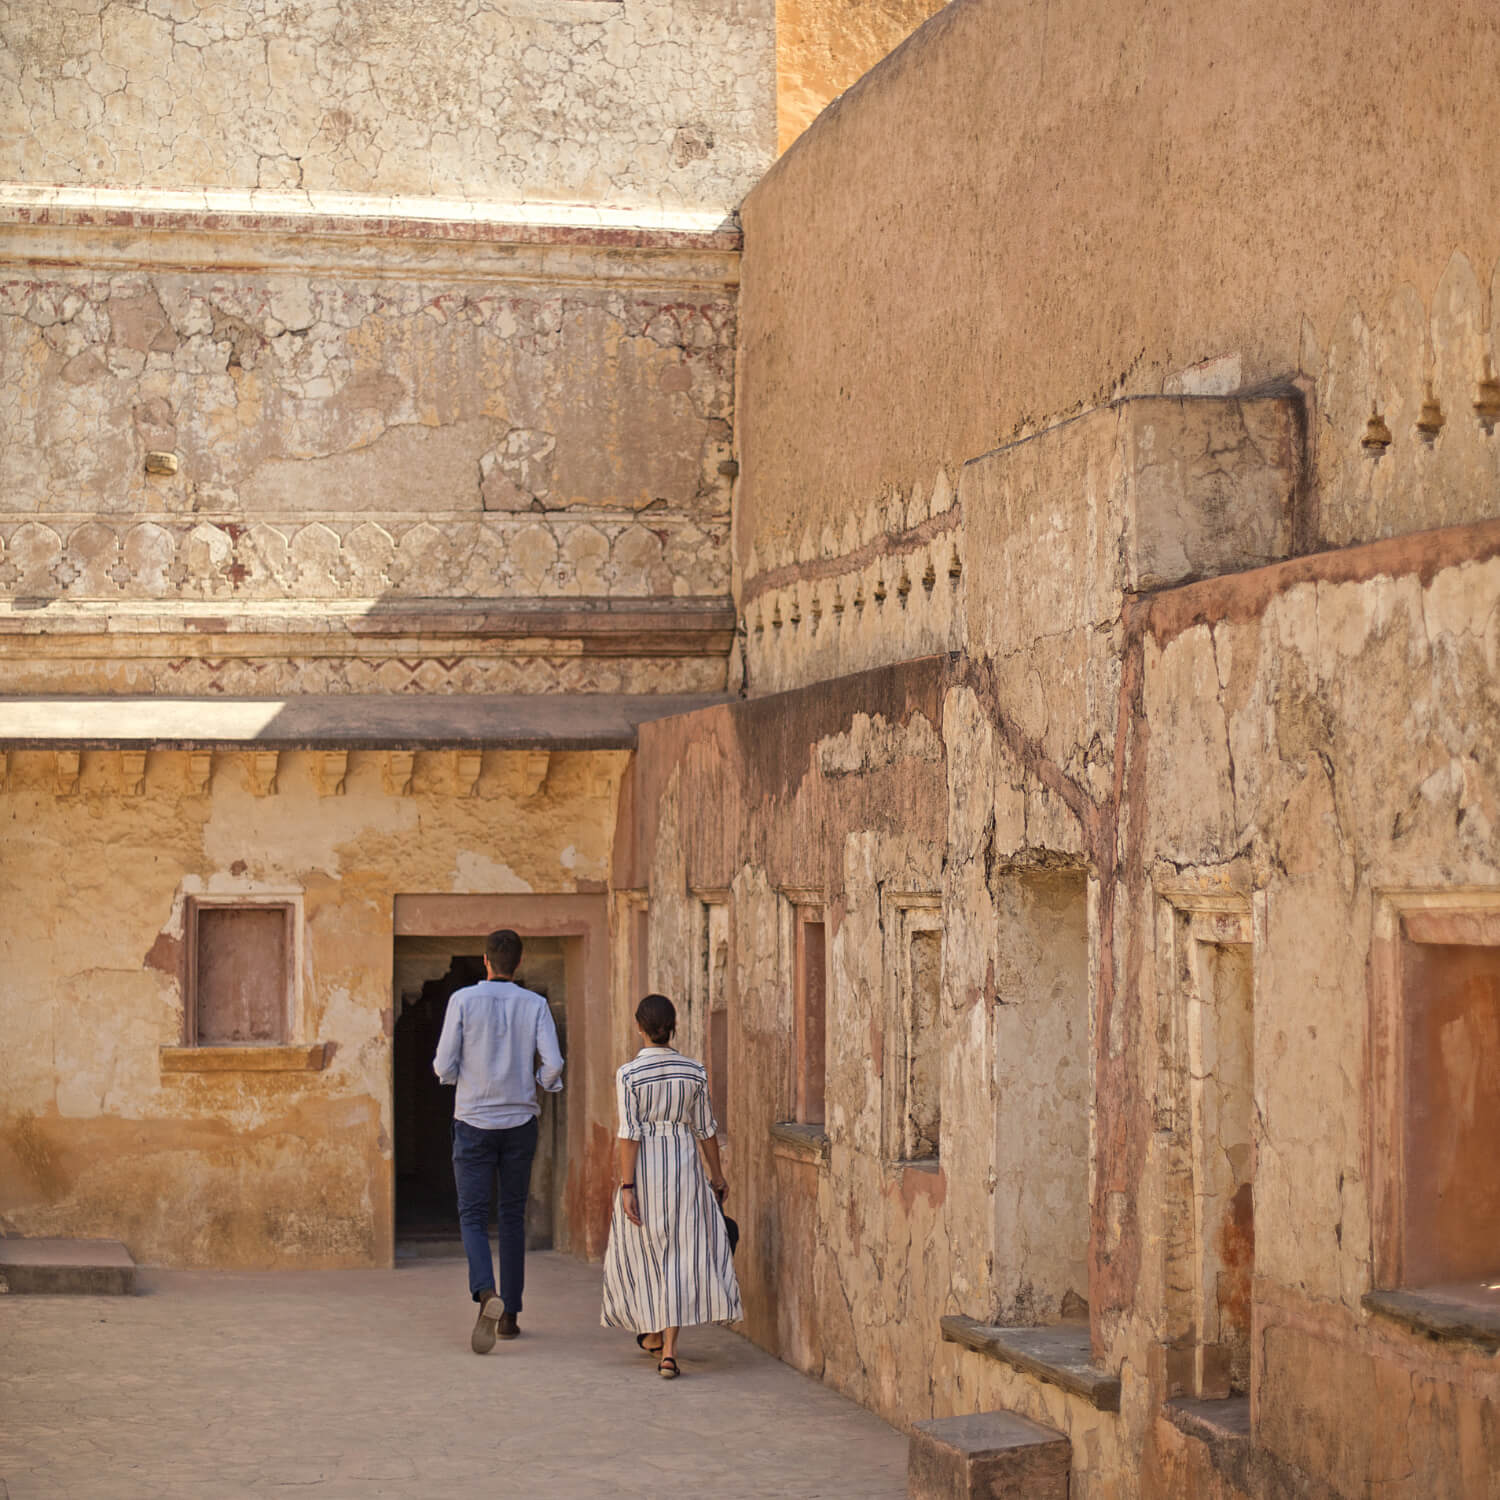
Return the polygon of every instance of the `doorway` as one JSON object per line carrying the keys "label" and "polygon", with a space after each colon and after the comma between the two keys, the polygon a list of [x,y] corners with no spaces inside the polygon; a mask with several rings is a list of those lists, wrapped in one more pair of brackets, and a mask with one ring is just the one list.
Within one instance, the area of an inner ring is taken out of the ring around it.
{"label": "doorway", "polygon": [[[397,1240],[413,1250],[448,1245],[460,1238],[452,1166],[452,1124],[455,1087],[439,1084],[432,1067],[448,1002],[453,992],[484,979],[484,937],[396,936],[394,962],[393,1110],[395,1169],[395,1227]],[[527,1249],[553,1249],[564,1235],[563,1190],[566,1179],[566,1098],[566,1094],[542,1094],[538,1142],[526,1215]],[[568,1053],[566,991],[567,939],[527,936],[517,982],[546,997],[565,1057]]]}

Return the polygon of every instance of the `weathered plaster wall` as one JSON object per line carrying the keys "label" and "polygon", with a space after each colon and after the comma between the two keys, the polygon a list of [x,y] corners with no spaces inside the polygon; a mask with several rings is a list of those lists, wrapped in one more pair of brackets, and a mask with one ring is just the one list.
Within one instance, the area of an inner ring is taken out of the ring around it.
{"label": "weathered plaster wall", "polygon": [[[747,199],[736,562],[747,597],[760,574],[845,552],[850,521],[867,536],[891,529],[890,507],[921,506],[972,457],[1119,396],[1155,393],[1220,394],[1294,382],[1306,392],[1312,508],[1304,519],[1298,551],[1493,515],[1498,446],[1472,409],[1492,346],[1491,321],[1500,167],[1472,143],[1500,126],[1490,80],[1500,62],[1500,20],[1482,0],[1450,0],[1415,17],[1402,5],[1205,11],[1195,4],[1021,7],[995,0],[956,0],[830,108]],[[1447,423],[1430,447],[1417,429],[1427,381]],[[1373,404],[1393,439],[1378,464],[1361,447]]]}
{"label": "weathered plaster wall", "polygon": [[[68,8],[0,7],[0,664],[7,692],[289,698],[305,694],[640,693],[722,690],[732,633],[728,554],[739,198],[775,153],[775,44],[772,0],[506,0],[493,4],[99,3]],[[0,1215],[21,1232],[119,1233],[143,1258],[202,1264],[360,1264],[390,1253],[389,1023],[392,903],[397,896],[596,891],[600,926],[622,756],[421,754],[218,755],[136,751],[0,755],[7,972],[0,1022],[19,1062],[0,1126]],[[163,1071],[156,1051],[181,1028],[176,956],[185,893],[274,887],[303,893],[307,1041],[332,1044],[325,1070],[267,1074]],[[599,1249],[600,1163],[588,1131],[569,1192],[585,1254]],[[605,997],[603,933],[587,936],[590,993]],[[607,1049],[595,1044],[574,1076],[602,1080]],[[110,926],[93,953],[88,891]]]}
{"label": "weathered plaster wall", "polygon": [[[1170,397],[1124,399],[970,460],[961,469],[956,493],[940,472],[931,495],[888,503],[824,528],[818,554],[762,570],[753,545],[750,575],[741,585],[747,682],[752,693],[779,690],[858,668],[971,645],[1009,655],[1088,622],[1101,626],[1118,615],[1120,594],[1256,566],[1289,555],[1311,502],[1303,491],[1305,449],[1298,403],[1289,397]],[[1043,695],[1041,677],[1026,691]]]}
{"label": "weathered plaster wall", "polygon": [[[945,1001],[982,996],[968,1040],[1004,1089],[950,1072],[992,1153],[995,1217],[954,1253],[994,1257],[977,1317],[1055,1318],[1062,1304],[1026,1305],[1038,1283],[1061,1297],[1068,1240],[1018,1190],[1017,1156],[1050,1185],[1061,1176],[1056,1125],[1078,1118],[1047,1091],[1057,1053],[1089,1076],[1088,1312],[1095,1359],[1121,1376],[1120,1415],[911,1328],[898,1359],[930,1370],[936,1412],[1006,1407],[1054,1424],[1072,1437],[1074,1496],[1485,1494],[1496,1466],[1499,1387],[1477,1350],[1404,1332],[1361,1305],[1371,1288],[1391,1285],[1393,1002],[1388,980],[1397,898],[1492,902],[1500,879],[1489,834],[1500,778],[1492,756],[1499,605],[1492,366],[1496,177],[1470,146],[1500,46],[1495,16],[1475,4],[1360,13],[1368,50],[1347,49],[1348,16],[1075,6],[1039,11],[957,0],[823,115],[747,200],[734,560],[750,690],[820,697],[848,673],[935,649],[954,652],[941,717],[948,800],[943,896]],[[1208,1253],[1193,1241],[1204,1195],[1182,1171],[1203,1122],[1179,1098],[1193,1066],[1174,931],[1189,918],[1250,954],[1253,1142],[1236,1159],[1255,1184]],[[1025,900],[1043,879],[1086,881],[1088,1028],[1052,1026],[1042,1057],[1007,1074],[978,1018],[1026,950]],[[1163,1401],[1234,1374],[1234,1351],[1183,1325],[1189,1263],[1225,1271],[1206,1291],[1227,1319],[1248,1313],[1252,1439],[1211,1448],[1172,1425]],[[870,1400],[874,1384],[832,1363],[825,1375]],[[909,1391],[881,1408],[900,1421],[928,1414]],[[821,1336],[799,1293],[802,1347]]]}
{"label": "weathered plaster wall", "polygon": [[[240,599],[705,594],[724,593],[729,481],[719,470],[728,455],[734,333],[733,290],[721,284],[652,284],[648,274],[622,286],[590,255],[556,269],[535,258],[522,276],[422,279],[419,254],[408,255],[400,276],[150,270],[71,272],[15,264],[0,286],[0,383],[3,387],[4,580],[9,594],[64,599]],[[166,477],[145,472],[148,451],[175,453],[179,471]]]}
{"label": "weathered plaster wall", "polygon": [[[1493,526],[1482,537],[1456,538],[1446,560],[1420,544],[1361,549],[1324,575],[1289,564],[1243,586],[1206,584],[1160,600],[1145,619],[1141,723],[1150,726],[1144,782],[1159,789],[1139,824],[1158,889],[1183,872],[1211,867],[1256,889],[1254,1034],[1257,1135],[1254,1248],[1258,1439],[1277,1459],[1346,1493],[1478,1494],[1495,1465],[1499,1387],[1489,1360],[1460,1346],[1439,1347],[1364,1315],[1358,1298],[1382,1279],[1372,1262],[1374,1177],[1389,1169],[1377,1145],[1373,1031],[1387,1002],[1373,986],[1382,893],[1429,890],[1493,892],[1500,880],[1493,828],[1500,777],[1493,746],[1500,705],[1495,688],[1500,610],[1500,564]],[[1150,981],[1150,936],[1142,923],[1140,1041],[1147,1055],[1164,1006]],[[1218,765],[1228,773],[1166,795],[1165,769]],[[1191,718],[1164,708],[1191,695],[1199,706]],[[1143,1256],[1140,1289],[1150,1293],[1156,1274]]]}
{"label": "weathered plaster wall", "polygon": [[777,149],[784,152],[831,101],[878,63],[942,4],[943,0],[808,0],[779,0],[776,11],[777,113]]}
{"label": "weathered plaster wall", "polygon": [[[398,893],[567,893],[600,888],[609,868],[614,806],[625,753],[531,755],[487,751],[472,795],[459,796],[452,753],[424,752],[401,768],[384,752],[355,752],[334,769],[322,753],[148,752],[142,773],[115,751],[85,751],[78,764],[51,751],[13,751],[0,796],[0,955],[4,1085],[0,1092],[0,1221],[6,1232],[120,1237],[139,1260],[177,1265],[314,1267],[389,1263],[392,1229],[391,1065],[393,912]],[[329,1044],[322,1071],[166,1071],[160,1053],[183,1038],[183,920],[187,895],[284,893],[301,900],[302,1006],[293,1041]],[[590,986],[603,1015],[608,991]]]}
{"label": "weathered plaster wall", "polygon": [[[198,597],[252,597],[398,593],[643,593],[680,591],[721,592],[724,582],[691,576],[705,534],[692,528],[676,539],[674,571],[656,538],[639,525],[614,552],[638,511],[669,512],[675,525],[727,522],[728,484],[718,467],[727,457],[734,334],[733,295],[723,290],[575,284],[393,281],[312,274],[51,273],[16,267],[0,286],[5,510],[37,517],[134,517],[147,511],[178,520],[182,537],[134,539],[121,581],[108,575],[120,560],[77,538],[66,552],[68,579],[48,578],[42,537],[18,544],[13,588],[81,597],[156,597],[165,592],[190,527],[227,514],[282,534],[250,538],[240,559],[247,575],[230,580],[231,538],[206,531],[196,544],[222,565],[195,573],[189,588]],[[447,569],[415,553],[405,534],[427,516],[496,528],[524,516],[532,529],[484,546],[477,536],[450,533]],[[332,512],[353,526],[382,514],[407,521],[399,534],[319,540],[347,576],[316,566],[317,543],[302,534],[313,517]],[[144,471],[145,452],[175,452],[180,470],[162,479]],[[608,529],[576,527],[590,513]],[[558,538],[547,523],[574,525]]]}
{"label": "weathered plaster wall", "polygon": [[[1142,492],[1131,468],[1164,451],[1162,414],[1145,403],[1157,440],[1118,446],[1103,412],[969,465],[964,482],[970,555],[987,559],[983,584],[969,580],[966,683],[950,690],[943,713],[950,777],[948,918],[956,932],[947,985],[1005,966],[989,949],[1036,868],[1081,862],[1098,883],[1090,916],[1090,1042],[1074,1037],[1090,1065],[1093,1121],[1089,1302],[1101,1363],[1122,1370],[1122,1418],[1107,1423],[1081,1400],[952,1353],[952,1410],[996,1402],[1060,1426],[1075,1437],[1075,1486],[1081,1494],[1191,1494],[1176,1432],[1155,1418],[1157,1402],[1181,1388],[1172,1348],[1175,1257],[1192,1205],[1179,1199],[1174,1156],[1190,1123],[1172,1110],[1173,1075],[1185,1065],[1175,958],[1160,949],[1162,909],[1242,909],[1253,932],[1254,1133],[1252,1390],[1259,1445],[1238,1493],[1279,1494],[1288,1474],[1339,1493],[1458,1493],[1493,1456],[1494,1380],[1480,1356],[1396,1336],[1362,1311],[1359,1298],[1377,1284],[1369,1177],[1379,1170],[1370,1021],[1386,1004],[1373,988],[1380,891],[1493,891],[1500,882],[1492,830],[1500,767],[1488,748],[1500,708],[1493,671],[1500,654],[1500,536],[1494,523],[1441,530],[1141,596],[1127,589],[1146,535],[1109,496]],[[1433,1425],[1458,1408],[1473,1414],[1442,1437]],[[1055,1150],[1032,1153],[1031,1168],[1058,1173]],[[1052,1050],[1020,1083],[1036,1090]],[[1028,1112],[1045,1122],[1051,1101],[1042,1094]],[[1415,1384],[1431,1413],[1408,1404]],[[1412,1436],[1386,1445],[1386,1428]]]}
{"label": "weathered plaster wall", "polygon": [[[1488,826],[1500,773],[1486,746],[1499,708],[1491,667],[1500,594],[1492,526],[1484,537],[1449,533],[1444,567],[1428,537],[1193,586],[1120,618],[1117,697],[1090,716],[1065,714],[1067,674],[1042,670],[1053,691],[1041,724],[1018,675],[984,672],[969,706],[950,698],[944,721],[991,720],[1000,732],[976,738],[982,764],[990,745],[997,860],[1068,854],[1081,844],[1103,881],[1094,944],[1095,1128],[1091,1301],[1105,1364],[1122,1368],[1123,1417],[1106,1423],[1082,1401],[953,1353],[952,1409],[1001,1404],[1062,1427],[1075,1437],[1075,1484],[1083,1494],[1196,1494],[1176,1431],[1154,1420],[1155,1403],[1174,1389],[1168,1330],[1172,1244],[1185,1231],[1170,1160],[1184,1121],[1162,1113],[1175,1058],[1173,975],[1157,950],[1154,905],[1237,894],[1255,917],[1254,1387],[1259,1447],[1237,1493],[1279,1494],[1288,1473],[1340,1493],[1458,1494],[1494,1461],[1494,1379],[1483,1357],[1397,1335],[1361,1311],[1359,1297],[1378,1283],[1371,1266],[1370,972],[1375,890],[1495,888],[1500,878]],[[1113,774],[1088,791],[1087,744],[1112,744]],[[970,892],[963,918],[981,933],[989,926],[983,895]],[[1046,641],[1019,656],[1046,662]]]}
{"label": "weathered plaster wall", "polygon": [[[926,1410],[937,1317],[972,1287],[985,1296],[987,1193],[968,1190],[991,1170],[992,1142],[956,1128],[938,1171],[898,1166],[887,1149],[886,1032],[897,1006],[888,981],[899,898],[941,892],[945,793],[940,715],[942,664],[927,662],[838,682],[817,694],[761,700],[643,726],[637,785],[637,839],[650,860],[651,984],[678,998],[693,993],[693,890],[728,891],[732,933],[728,1150],[731,1202],[745,1235],[737,1259],[752,1338],[884,1411]],[[824,907],[829,957],[828,1163],[773,1144],[767,1127],[793,1114],[792,981],[789,892]],[[986,1096],[990,1084],[982,1059],[965,1048],[944,1048],[944,1097],[960,1097],[968,1073]],[[964,1032],[971,1016],[944,1008],[944,1031]]]}
{"label": "weathered plaster wall", "polygon": [[293,197],[438,198],[460,204],[537,201],[729,212],[771,159],[775,148],[774,5],[765,0],[501,0],[290,6],[266,0],[214,5],[88,0],[71,6],[13,5],[0,18],[0,181],[124,190],[262,191]]}
{"label": "weathered plaster wall", "polygon": [[[962,651],[949,659],[828,680],[647,730],[657,767],[643,785],[641,838],[650,856],[654,981],[687,986],[693,957],[686,893],[695,883],[732,891],[738,1019],[781,1028],[775,1048],[744,1048],[751,1097],[790,1099],[791,999],[781,889],[829,891],[829,1162],[824,1168],[763,1137],[764,1122],[735,1114],[736,1162],[759,1220],[745,1272],[751,1335],[898,1421],[1001,1404],[1058,1426],[1073,1438],[1076,1495],[1466,1494],[1495,1464],[1497,1384],[1483,1353],[1405,1333],[1363,1309],[1360,1298],[1389,1279],[1377,1266],[1381,1212],[1371,1180],[1388,1176],[1376,1103],[1390,1003],[1376,984],[1395,891],[1495,899],[1500,717],[1500,522],[1477,522],[1267,565],[1302,515],[1293,402],[1161,399],[1120,402],[973,461],[960,479]],[[1252,1218],[1213,1250],[1248,1286],[1255,1441],[1224,1475],[1159,1412],[1184,1386],[1180,1277],[1195,1206],[1179,1167],[1195,1121],[1176,1101],[1188,1055],[1179,957],[1163,944],[1176,912],[1205,912],[1209,939],[1249,946],[1253,1016]],[[893,905],[923,883],[942,894],[944,1035],[942,1173],[892,1172],[881,1131]],[[940,1311],[1029,1323],[1076,1310],[1085,1295],[1097,1360],[1122,1380],[1120,1416],[934,1339]],[[890,699],[890,683],[931,672],[942,706]],[[869,567],[932,543],[898,535],[871,543]],[[1165,589],[1161,579],[1203,568],[1239,571]],[[947,807],[929,808],[934,775]]]}
{"label": "weathered plaster wall", "polygon": [[[554,619],[494,639],[488,601],[716,598],[727,594],[736,252],[723,236],[616,236],[433,224],[404,231],[326,216],[295,223],[266,216],[123,216],[105,226],[87,214],[47,214],[0,225],[9,260],[0,286],[0,620],[24,690],[210,692],[651,690],[722,688],[724,646],[638,638],[591,651]],[[150,472],[151,453],[170,454],[175,473]],[[442,601],[420,619],[410,606]]]}

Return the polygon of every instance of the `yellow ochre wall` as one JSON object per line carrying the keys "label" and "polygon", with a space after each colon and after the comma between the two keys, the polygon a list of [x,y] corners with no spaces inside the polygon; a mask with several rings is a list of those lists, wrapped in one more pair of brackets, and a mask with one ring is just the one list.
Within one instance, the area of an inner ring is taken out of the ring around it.
{"label": "yellow ochre wall", "polygon": [[[952,485],[966,460],[1112,398],[1152,393],[1225,394],[1302,376],[1313,385],[1312,439],[1322,515],[1314,534],[1338,545],[1475,516],[1443,510],[1464,464],[1483,472],[1473,494],[1494,483],[1494,460],[1470,449],[1484,438],[1469,409],[1489,344],[1491,282],[1500,248],[1500,158],[1484,144],[1500,134],[1500,12],[1485,0],[1451,0],[1415,9],[1402,3],[1229,5],[954,0],[826,111],[745,200],[735,561],[744,575],[845,548],[851,517],[867,516],[864,539],[887,523],[867,513],[893,493],[928,495],[941,468]],[[1439,453],[1428,453],[1412,433],[1428,378],[1450,420]],[[1379,468],[1364,462],[1359,440],[1373,400],[1397,439]]]}
{"label": "yellow ochre wall", "polygon": [[943,0],[780,0],[776,8],[777,107],[777,150],[784,153],[828,104],[903,41],[923,21],[941,7]]}
{"label": "yellow ochre wall", "polygon": [[[339,791],[322,752],[282,752],[270,787],[263,757],[216,753],[207,790],[197,785],[188,752],[151,751],[140,790],[133,790],[119,751],[84,752],[75,785],[65,756],[12,751],[0,803],[0,1140],[0,1229],[8,1233],[120,1237],[139,1261],[174,1265],[330,1267],[389,1263],[392,1252],[391,1070],[393,913],[398,893],[516,895],[603,890],[625,753],[485,754],[474,789],[461,784],[455,753],[418,753],[413,764],[379,751],[350,754]],[[235,893],[300,897],[302,1007],[292,1041],[327,1044],[322,1071],[164,1072],[161,1051],[182,1042],[184,898]]]}

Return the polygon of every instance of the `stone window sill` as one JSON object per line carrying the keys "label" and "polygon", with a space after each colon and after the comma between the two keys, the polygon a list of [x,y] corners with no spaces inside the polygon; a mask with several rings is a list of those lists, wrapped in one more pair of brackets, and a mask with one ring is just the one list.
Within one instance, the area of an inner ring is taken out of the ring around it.
{"label": "stone window sill", "polygon": [[1208,1459],[1217,1473],[1225,1477],[1235,1489],[1248,1492],[1255,1488],[1250,1472],[1252,1440],[1249,1396],[1233,1396],[1222,1399],[1175,1398],[1163,1403],[1162,1416],[1186,1436],[1204,1445]]}
{"label": "stone window sill", "polygon": [[322,1071],[327,1064],[331,1050],[327,1043],[314,1044],[177,1047],[160,1047],[160,1062],[162,1074],[178,1073]]}
{"label": "stone window sill", "polygon": [[1163,1414],[1181,1431],[1211,1444],[1248,1444],[1251,1437],[1250,1400],[1249,1396],[1233,1396],[1221,1399],[1173,1398],[1162,1405]]}
{"label": "stone window sill", "polygon": [[768,1127],[774,1154],[782,1158],[822,1164],[827,1162],[829,1153],[829,1139],[822,1125],[791,1122],[774,1122]]}
{"label": "stone window sill", "polygon": [[1492,1285],[1489,1281],[1371,1292],[1362,1297],[1362,1306],[1368,1311],[1437,1341],[1470,1343],[1492,1354],[1500,1350],[1500,1277]]}
{"label": "stone window sill", "polygon": [[941,1318],[942,1337],[1080,1397],[1100,1411],[1118,1412],[1120,1408],[1120,1378],[1093,1365],[1089,1326],[1081,1322],[1039,1327],[1003,1327],[982,1324],[968,1316],[952,1315]]}
{"label": "stone window sill", "polygon": [[936,1174],[942,1170],[940,1158],[936,1157],[926,1157],[910,1159],[895,1159],[890,1164],[891,1168],[897,1172],[914,1171]]}

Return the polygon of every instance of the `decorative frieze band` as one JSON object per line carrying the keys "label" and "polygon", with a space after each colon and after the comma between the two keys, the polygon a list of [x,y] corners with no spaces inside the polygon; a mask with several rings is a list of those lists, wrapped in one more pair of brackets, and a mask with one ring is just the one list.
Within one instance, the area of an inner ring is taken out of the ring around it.
{"label": "decorative frieze band", "polygon": [[963,532],[945,530],[916,546],[860,559],[862,565],[836,569],[831,559],[807,575],[759,591],[745,611],[743,623],[748,681],[752,693],[774,692],[896,661],[961,649],[965,642]]}
{"label": "decorative frieze band", "polygon": [[278,655],[268,647],[262,654],[156,655],[147,652],[59,656],[34,654],[34,638],[20,637],[9,652],[0,636],[0,672],[11,692],[31,694],[152,694],[221,697],[287,697],[305,694],[475,695],[685,694],[723,692],[726,679],[726,655],[694,654],[675,657],[605,657],[562,650],[530,656],[470,648],[453,655],[401,650],[401,642],[366,643],[359,653],[321,654],[295,649],[307,642],[293,642]]}
{"label": "decorative frieze band", "polygon": [[319,518],[92,517],[74,520],[0,517],[0,596],[86,600],[155,599],[325,599],[414,597],[469,598],[604,596],[621,597],[725,594],[729,586],[728,526],[661,514],[645,522],[628,517],[521,515],[461,519]]}

